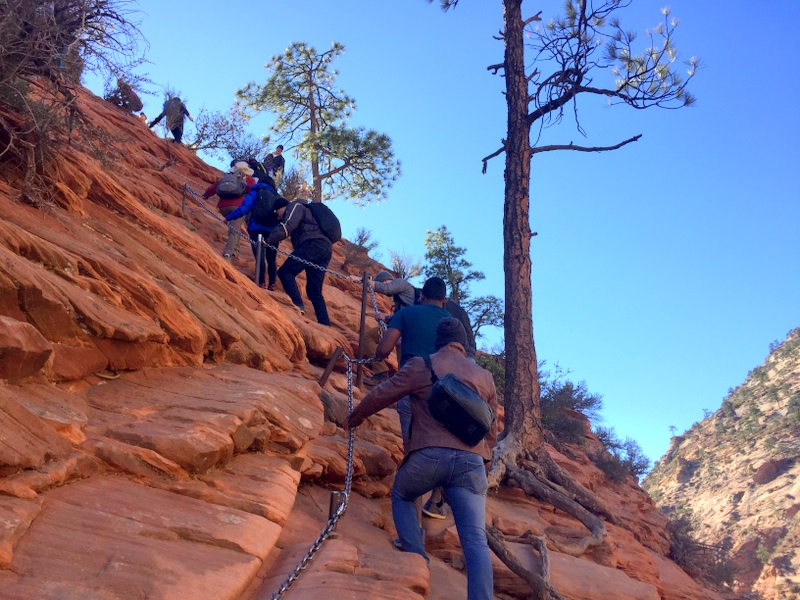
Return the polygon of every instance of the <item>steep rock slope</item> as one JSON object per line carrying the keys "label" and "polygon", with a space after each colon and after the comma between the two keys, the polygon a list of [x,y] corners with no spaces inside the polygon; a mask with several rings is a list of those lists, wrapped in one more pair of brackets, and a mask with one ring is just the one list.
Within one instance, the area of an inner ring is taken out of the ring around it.
{"label": "steep rock slope", "polygon": [[754,369],[743,384],[730,392],[717,412],[673,439],[669,450],[642,484],[664,511],[676,516],[686,514],[692,521],[699,540],[731,551],[740,591],[757,591],[766,599],[787,599],[800,597],[800,493],[800,328],[790,332],[782,344],[774,346],[764,364]]}
{"label": "steep rock slope", "polygon": [[[14,165],[5,165],[6,179],[0,187],[0,378],[0,598],[206,598],[240,600],[270,597],[306,552],[326,523],[331,490],[340,490],[346,474],[348,439],[340,425],[348,411],[348,374],[341,358],[323,388],[318,382],[337,346],[355,355],[360,314],[361,286],[329,274],[325,291],[334,327],[323,327],[293,310],[284,293],[259,290],[251,280],[253,262],[246,247],[231,265],[219,256],[226,228],[182,189],[185,184],[198,191],[220,174],[184,148],[158,138],[142,123],[81,89],[77,103],[93,133],[89,141],[74,133],[47,168],[56,180],[55,193],[37,209],[16,201]],[[290,592],[292,598],[318,598],[322,587],[330,598],[464,598],[463,562],[452,519],[426,524],[432,560],[430,572],[420,557],[395,551],[388,490],[402,454],[397,414],[386,410],[358,429],[354,445],[354,490],[347,513]],[[612,485],[585,455],[600,444],[586,428],[586,447],[552,455],[562,466],[621,514],[603,546],[578,559],[556,551],[586,532],[577,521],[512,489],[501,489],[489,498],[489,520],[506,534],[546,534],[551,543],[552,581],[567,599],[716,599],[665,557],[670,544],[663,517],[633,479]],[[497,597],[528,597],[523,581],[495,562]],[[330,269],[367,264],[352,243],[338,243]],[[514,547],[522,563],[536,560],[528,546]],[[379,308],[388,312],[388,298],[377,298]]]}

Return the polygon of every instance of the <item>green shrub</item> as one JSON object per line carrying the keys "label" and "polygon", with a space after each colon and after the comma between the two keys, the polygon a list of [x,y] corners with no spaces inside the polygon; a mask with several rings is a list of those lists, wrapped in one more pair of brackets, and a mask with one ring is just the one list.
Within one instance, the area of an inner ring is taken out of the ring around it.
{"label": "green shrub", "polygon": [[628,437],[622,442],[611,427],[596,427],[595,434],[606,449],[606,453],[597,453],[589,457],[613,482],[622,482],[629,474],[637,478],[649,472],[651,464],[650,459],[644,455],[640,445],[633,439]]}
{"label": "green shrub", "polygon": [[720,547],[713,547],[699,543],[694,539],[690,513],[688,509],[678,517],[668,523],[667,528],[670,538],[670,547],[669,558],[681,567],[691,576],[719,590],[732,585],[736,571],[725,550]]}
{"label": "green shrub", "polygon": [[570,373],[561,369],[557,364],[552,372],[543,368],[545,363],[541,362],[539,366],[539,382],[540,388],[542,423],[544,427],[551,435],[550,441],[556,445],[560,443],[584,443],[585,425],[583,421],[574,417],[569,411],[577,411],[583,414],[590,420],[597,418],[602,406],[602,395],[589,393],[585,380],[575,383],[566,378]]}
{"label": "green shrub", "polygon": [[771,553],[760,541],[756,551],[756,556],[759,561],[764,565],[768,563],[771,556]]}
{"label": "green shrub", "polygon": [[732,402],[728,399],[725,399],[722,403],[721,407],[721,411],[724,416],[728,418],[732,418],[736,416],[735,409]]}
{"label": "green shrub", "polygon": [[626,480],[631,474],[619,458],[613,454],[600,452],[590,456],[590,458],[593,462],[605,475],[609,480],[615,483],[620,483]]}

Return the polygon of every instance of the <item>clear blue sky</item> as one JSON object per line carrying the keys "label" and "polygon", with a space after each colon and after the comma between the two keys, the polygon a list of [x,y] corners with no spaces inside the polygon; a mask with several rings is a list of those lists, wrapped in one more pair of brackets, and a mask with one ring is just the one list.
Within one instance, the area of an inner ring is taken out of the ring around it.
{"label": "clear blue sky", "polygon": [[[705,63],[692,88],[698,106],[677,111],[607,108],[602,99],[586,99],[579,106],[585,140],[569,120],[545,133],[544,142],[609,145],[640,133],[643,139],[618,151],[599,154],[556,152],[537,155],[532,163],[533,293],[535,342],[539,357],[568,370],[604,398],[604,424],[636,439],[652,460],[667,450],[672,424],[681,432],[703,417],[703,409],[717,410],[728,389],[743,382],[749,370],[762,363],[772,342],[800,324],[800,163],[796,65],[800,2],[778,0],[762,6],[740,0],[724,3],[678,0],[670,5],[681,22],[675,39],[683,60],[697,54]],[[386,262],[389,249],[423,257],[425,233],[445,224],[486,281],[472,286],[472,293],[503,295],[502,240],[503,158],[493,160],[486,175],[481,174],[481,159],[497,149],[506,132],[503,82],[485,67],[502,61],[502,43],[493,39],[503,25],[501,0],[464,0],[448,14],[422,0],[393,3],[358,0],[213,1],[139,0],[141,29],[150,44],[148,73],[157,84],[181,90],[193,115],[200,109],[225,110],[234,102],[234,91],[249,81],[266,82],[265,62],[294,42],[307,42],[323,52],[334,40],[345,45],[345,53],[336,63],[340,85],[358,104],[351,123],[389,134],[404,171],[384,202],[361,209],[334,201],[347,238],[362,226],[373,232]],[[662,1],[639,0],[619,14],[625,27],[640,32],[659,23]],[[562,10],[561,0],[525,1],[526,16],[542,10],[545,20]],[[151,118],[160,112],[160,95],[144,96],[146,113]],[[252,133],[265,134],[271,115],[255,120]],[[502,336],[496,331],[484,343],[497,343]]]}

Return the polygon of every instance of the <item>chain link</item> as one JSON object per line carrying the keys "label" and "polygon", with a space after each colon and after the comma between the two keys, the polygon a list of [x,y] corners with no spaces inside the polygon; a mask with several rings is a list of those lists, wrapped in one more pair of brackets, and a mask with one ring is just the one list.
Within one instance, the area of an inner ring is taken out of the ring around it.
{"label": "chain link", "polygon": [[[348,438],[347,464],[345,481],[339,504],[333,514],[327,522],[321,533],[312,544],[295,568],[272,595],[270,600],[280,600],[291,587],[305,569],[321,547],[323,542],[330,536],[341,517],[345,514],[352,488],[354,457],[354,429],[348,429]],[[352,364],[367,364],[375,359],[352,359],[345,351],[343,355],[347,363],[348,414],[353,412],[353,396],[352,392],[353,384],[352,378],[353,372]]]}
{"label": "chain link", "polygon": [[380,318],[380,312],[377,305],[377,301],[375,293],[371,278],[368,282],[368,287],[375,316],[378,323],[378,326],[381,332],[381,338],[386,331],[387,326],[383,319]]}
{"label": "chain link", "polygon": [[[343,517],[346,511],[352,489],[352,485],[354,465],[354,429],[348,429],[347,465],[344,486],[338,506],[319,535],[294,569],[271,596],[271,600],[280,600],[307,567],[321,547],[323,542],[330,536],[339,520]],[[347,365],[348,415],[353,412],[353,364],[368,364],[376,360],[372,358],[355,359],[343,352]],[[189,192],[196,202],[215,219],[226,224],[229,229],[252,244],[257,243],[238,229],[229,225],[201,200],[198,195],[184,182],[184,190]],[[290,258],[297,260],[308,266],[319,269],[338,277],[349,280],[348,276],[327,269],[286,252],[261,240],[265,247],[274,249]],[[386,331],[386,325],[379,317],[380,313],[372,282],[368,280],[368,286],[374,311],[382,333]]]}

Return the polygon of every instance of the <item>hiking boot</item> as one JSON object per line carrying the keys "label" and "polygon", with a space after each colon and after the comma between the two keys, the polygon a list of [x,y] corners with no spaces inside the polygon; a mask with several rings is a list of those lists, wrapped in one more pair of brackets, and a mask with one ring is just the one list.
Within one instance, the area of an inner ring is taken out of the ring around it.
{"label": "hiking boot", "polygon": [[264,283],[260,284],[259,283],[259,288],[263,289],[267,289],[267,285]]}
{"label": "hiking boot", "polygon": [[276,291],[276,284],[272,283],[267,286],[268,291]]}
{"label": "hiking boot", "polygon": [[447,516],[446,508],[445,510],[444,506],[445,503],[443,499],[437,503],[432,501],[430,498],[426,503],[422,509],[422,513],[427,516],[431,518],[440,519],[445,519]]}
{"label": "hiking boot", "polygon": [[305,313],[304,306],[292,305],[296,308],[295,309],[299,311],[300,315],[305,315]]}

